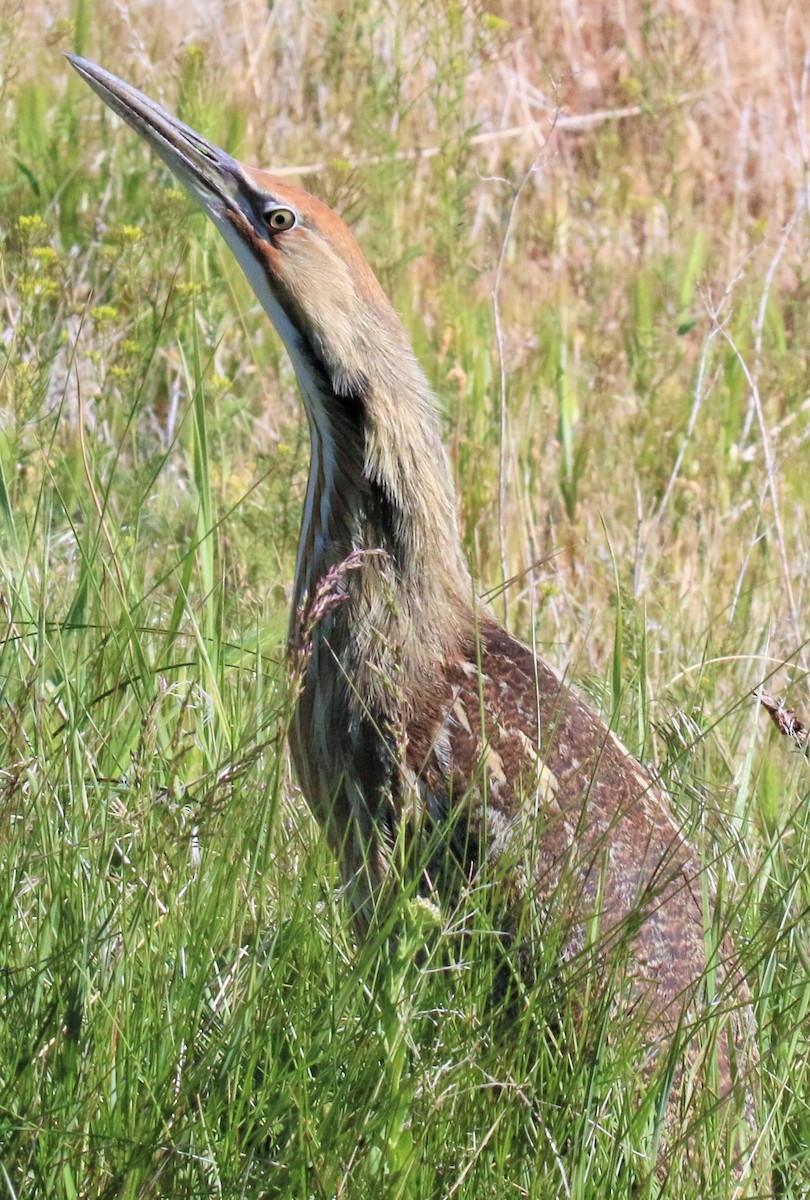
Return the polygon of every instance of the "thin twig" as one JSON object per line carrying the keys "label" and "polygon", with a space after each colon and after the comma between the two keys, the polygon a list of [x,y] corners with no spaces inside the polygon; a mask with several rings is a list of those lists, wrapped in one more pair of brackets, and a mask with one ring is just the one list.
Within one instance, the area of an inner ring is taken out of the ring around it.
{"label": "thin twig", "polygon": [[685,434],[674,463],[666,486],[651,523],[653,529],[660,523],[675,485],[699,415],[703,404],[711,392],[717,377],[717,372],[708,388],[704,386],[711,344],[717,335],[723,331],[727,317],[721,320],[721,315],[742,275],[742,269],[739,269],[728,283],[718,303],[714,306],[705,298],[705,307],[713,326],[704,341],[695,384],[693,391],[693,402]]}
{"label": "thin twig", "polygon": [[[682,465],[693,435],[703,404],[713,390],[719,371],[715,373],[707,387],[705,382],[711,345],[721,328],[720,315],[741,275],[738,271],[728,284],[718,304],[712,309],[707,302],[707,311],[712,319],[713,327],[704,339],[694,387],[692,405],[686,429],[661,498],[650,520],[647,533],[652,533],[660,524],[679,476]],[[642,539],[638,528],[634,577],[634,594],[637,598],[644,590],[646,560],[650,542],[649,536]]]}
{"label": "thin twig", "polygon": [[[774,277],[795,226],[804,210],[805,200],[803,189],[799,194],[794,212],[784,228],[766,273],[755,322],[754,355],[754,363],[753,374],[755,379],[759,380],[761,373],[762,346],[767,308]],[[753,394],[752,393],[739,442],[741,446],[745,444],[748,438],[755,414]]]}
{"label": "thin twig", "polygon": [[775,463],[769,437],[757,381],[733,338],[723,325],[717,327],[721,335],[735,356],[745,377],[751,393],[760,433],[764,458],[764,464],[767,486],[771,499],[775,533],[787,603],[794,634],[798,642],[802,642],[798,613],[795,602],[790,569],[786,549],[779,502]]}
{"label": "thin twig", "polygon": [[[552,122],[546,137],[538,149],[530,166],[516,186],[501,177],[485,177],[483,181],[504,183],[512,189],[512,197],[497,262],[495,277],[491,294],[499,365],[500,436],[498,478],[498,528],[501,574],[504,584],[507,579],[507,562],[505,524],[505,513],[507,486],[507,465],[508,429],[506,360],[500,302],[501,287],[506,254],[511,237],[518,205],[526,184],[537,169],[540,159],[545,153],[555,128],[556,117]],[[508,604],[507,587],[502,592],[504,620],[508,624]]]}
{"label": "thin twig", "polygon": [[[625,120],[640,116],[650,111],[649,106],[639,104],[613,109],[602,109],[583,114],[563,115],[556,109],[549,109],[550,129],[544,134],[538,122],[531,122],[476,134],[469,139],[469,145],[476,146],[513,139],[530,134],[541,143],[539,153],[544,151],[553,132],[584,132],[607,122]],[[431,146],[400,151],[393,155],[364,156],[349,161],[353,170],[392,161],[408,161],[434,158],[445,151],[442,145]],[[280,177],[293,176],[306,176],[320,173],[328,169],[340,160],[336,158],[301,165],[273,168],[273,174]],[[672,106],[681,107],[691,102],[705,97],[713,88],[681,94],[671,101]]]}

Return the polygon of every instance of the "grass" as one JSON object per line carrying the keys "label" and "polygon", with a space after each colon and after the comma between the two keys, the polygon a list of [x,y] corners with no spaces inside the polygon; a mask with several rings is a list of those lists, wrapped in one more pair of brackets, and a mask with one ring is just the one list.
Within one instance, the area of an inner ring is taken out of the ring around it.
{"label": "grass", "polygon": [[[289,704],[282,647],[308,449],[290,367],[222,244],[130,133],[116,125],[58,56],[76,48],[158,95],[208,135],[244,157],[278,165],[329,164],[306,180],[349,218],[405,321],[438,392],[460,497],[465,543],[478,579],[518,632],[572,674],[629,745],[666,775],[677,811],[719,867],[719,922],[736,930],[754,990],[761,1060],[758,1114],[775,1195],[800,1199],[810,1190],[809,767],[751,706],[750,691],[763,680],[807,717],[808,407],[807,202],[801,162],[808,135],[801,20],[765,21],[754,4],[649,4],[643,18],[602,19],[600,6],[485,11],[446,0],[428,6],[359,4],[217,13],[210,32],[164,10],[111,10],[84,0],[42,40],[44,9],[3,9],[0,72],[3,334],[0,350],[0,787],[0,1195],[11,1197],[459,1197],[732,1196],[735,1185],[717,1158],[710,1112],[697,1122],[701,1179],[678,1168],[650,1177],[666,1069],[638,1096],[632,1030],[614,1030],[596,998],[581,1029],[562,1007],[560,1044],[542,1035],[550,1004],[540,988],[501,1037],[489,998],[499,958],[483,912],[460,951],[457,914],[437,915],[403,893],[399,951],[353,945],[330,858],[289,779],[283,749]],[[637,114],[567,130],[563,117],[636,105]],[[434,157],[396,158],[428,144]]]}

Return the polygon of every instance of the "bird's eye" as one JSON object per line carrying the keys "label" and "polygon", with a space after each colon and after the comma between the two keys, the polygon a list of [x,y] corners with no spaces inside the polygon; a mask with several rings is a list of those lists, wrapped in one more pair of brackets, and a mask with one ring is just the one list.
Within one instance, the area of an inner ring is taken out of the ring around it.
{"label": "bird's eye", "polygon": [[264,217],[269,229],[273,232],[281,232],[289,230],[296,224],[297,218],[295,213],[287,207],[269,206],[264,211]]}

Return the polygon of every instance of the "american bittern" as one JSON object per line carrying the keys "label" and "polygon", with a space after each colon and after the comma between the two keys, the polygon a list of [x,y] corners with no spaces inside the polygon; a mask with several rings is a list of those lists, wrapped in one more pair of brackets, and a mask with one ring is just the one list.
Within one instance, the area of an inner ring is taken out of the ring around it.
{"label": "american bittern", "polygon": [[293,361],[310,426],[311,460],[296,568],[288,641],[302,673],[289,745],[300,786],[340,863],[358,932],[365,933],[392,884],[391,846],[404,827],[434,843],[423,885],[443,879],[442,854],[470,876],[487,860],[508,863],[506,889],[513,905],[529,896],[541,914],[565,902],[573,905],[563,958],[576,955],[597,927],[605,945],[624,943],[623,988],[637,1020],[648,1021],[647,1047],[653,1050],[699,1009],[708,973],[721,994],[724,980],[740,1012],[716,1047],[717,1093],[729,1092],[734,1082],[729,1045],[742,1043],[748,1000],[728,938],[707,955],[700,861],[681,835],[660,787],[554,670],[508,633],[476,599],[457,528],[455,497],[432,395],[403,328],[347,227],[323,202],[269,173],[242,165],[128,85],[82,58],[70,62],[109,106],[148,142],[209,215],[234,253]]}

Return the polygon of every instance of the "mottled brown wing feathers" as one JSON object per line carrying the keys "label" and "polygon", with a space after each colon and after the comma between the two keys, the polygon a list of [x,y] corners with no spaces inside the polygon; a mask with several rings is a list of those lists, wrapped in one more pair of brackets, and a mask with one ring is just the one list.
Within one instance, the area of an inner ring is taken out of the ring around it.
{"label": "mottled brown wing feathers", "polygon": [[408,767],[417,776],[429,812],[449,814],[463,826],[455,841],[488,858],[523,864],[523,892],[529,886],[540,912],[570,920],[567,954],[575,955],[596,918],[604,948],[626,941],[631,988],[644,996],[652,1021],[672,1030],[705,978],[706,960],[699,863],[681,836],[660,787],[577,696],[547,665],[495,623],[487,621],[433,685],[430,697],[406,732]]}

